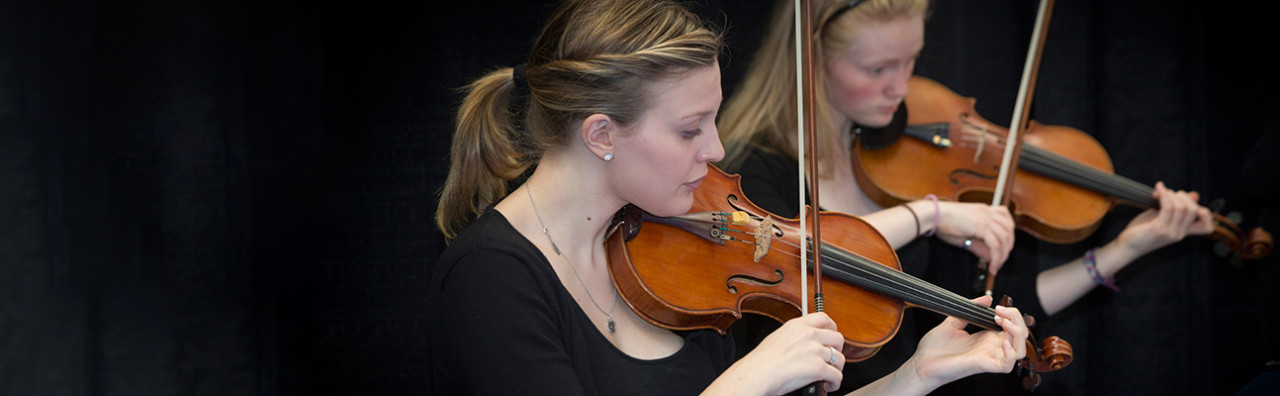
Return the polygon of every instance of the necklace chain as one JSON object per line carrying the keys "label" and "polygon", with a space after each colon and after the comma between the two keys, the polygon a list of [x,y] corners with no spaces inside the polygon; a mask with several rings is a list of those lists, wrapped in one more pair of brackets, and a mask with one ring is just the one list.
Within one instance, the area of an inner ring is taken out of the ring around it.
{"label": "necklace chain", "polygon": [[616,328],[613,316],[613,311],[616,306],[617,298],[616,293],[608,311],[605,311],[596,301],[576,270],[576,268],[566,255],[561,252],[545,225],[541,217],[533,198],[530,185],[526,184],[525,187],[532,206],[543,232],[547,237],[551,244],[554,252],[568,263],[575,277],[583,288],[593,305],[601,312],[607,316],[607,326],[610,333],[614,333]]}

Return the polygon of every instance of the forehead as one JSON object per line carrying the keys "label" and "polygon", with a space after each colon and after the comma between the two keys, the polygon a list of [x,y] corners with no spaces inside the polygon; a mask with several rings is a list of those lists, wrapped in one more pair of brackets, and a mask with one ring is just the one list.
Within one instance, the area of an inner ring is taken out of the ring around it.
{"label": "forehead", "polygon": [[659,116],[665,118],[679,118],[707,112],[713,112],[718,109],[722,96],[718,63],[712,65],[689,70],[666,79],[655,82],[651,85],[651,89],[655,96],[652,100],[650,108],[646,113],[650,116]]}
{"label": "forehead", "polygon": [[913,17],[904,16],[885,20],[872,20],[863,22],[854,27],[852,32],[853,43],[847,52],[858,59],[870,62],[898,59],[913,57],[922,50],[924,43],[924,27],[923,18],[917,16]]}

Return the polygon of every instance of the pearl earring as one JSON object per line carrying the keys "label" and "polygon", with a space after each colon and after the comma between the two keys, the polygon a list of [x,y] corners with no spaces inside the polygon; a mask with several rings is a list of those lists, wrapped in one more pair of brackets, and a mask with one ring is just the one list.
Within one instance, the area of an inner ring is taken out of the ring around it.
{"label": "pearl earring", "polygon": [[613,154],[611,153],[607,153],[603,156],[603,160],[605,161],[609,161],[613,158]]}

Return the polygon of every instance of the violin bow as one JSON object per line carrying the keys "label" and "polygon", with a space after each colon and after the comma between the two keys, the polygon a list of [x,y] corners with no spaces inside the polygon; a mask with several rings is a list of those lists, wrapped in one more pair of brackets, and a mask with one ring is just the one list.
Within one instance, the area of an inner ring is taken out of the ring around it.
{"label": "violin bow", "polygon": [[[821,248],[820,238],[818,181],[817,162],[811,157],[808,168],[804,167],[806,150],[812,156],[816,151],[816,120],[814,108],[813,47],[812,0],[795,0],[795,26],[797,74],[797,111],[797,155],[799,163],[799,179],[805,180],[805,172],[808,171],[808,183],[800,183],[799,206],[802,212],[799,217],[802,240],[806,227],[806,218],[812,221],[810,245],[812,250],[814,281],[813,306],[814,312],[823,312]],[[808,296],[806,276],[808,260],[806,256],[809,250],[802,248],[800,262],[801,295]],[[816,382],[806,386],[802,392],[807,395],[826,395],[825,390],[821,383]],[[809,186],[810,206],[805,206],[805,185]],[[802,315],[807,314],[807,304],[802,304]]]}
{"label": "violin bow", "polygon": [[[993,206],[1008,205],[1012,182],[1022,145],[1022,131],[1026,129],[1029,122],[1029,114],[1046,34],[1052,12],[1054,0],[1041,0],[1038,11],[1019,89],[1002,159],[992,202]],[[984,295],[993,296],[995,274],[987,274],[989,262],[982,260],[979,266],[982,274],[986,278]]]}

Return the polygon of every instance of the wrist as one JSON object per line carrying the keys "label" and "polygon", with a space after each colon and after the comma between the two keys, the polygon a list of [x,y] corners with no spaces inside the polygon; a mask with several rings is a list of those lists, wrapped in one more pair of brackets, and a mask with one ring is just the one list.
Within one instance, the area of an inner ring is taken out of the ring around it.
{"label": "wrist", "polygon": [[762,389],[766,389],[767,384],[763,381],[762,376],[758,375],[751,375],[746,373],[741,360],[732,365],[712,382],[700,395],[732,395],[751,394]]}
{"label": "wrist", "polygon": [[1096,257],[1097,248],[1092,248],[1085,252],[1082,258],[1084,266],[1088,274],[1091,278],[1094,284],[1106,287],[1116,292],[1121,291],[1114,282],[1114,272],[1105,276],[1097,267],[1097,255]]}
{"label": "wrist", "polygon": [[927,194],[924,199],[932,202],[932,209],[933,211],[932,222],[929,226],[929,230],[923,235],[930,237],[936,233],[939,225],[941,214],[941,207],[938,198],[933,194]]}
{"label": "wrist", "polygon": [[920,373],[918,365],[918,356],[913,355],[910,359],[889,375],[885,389],[893,389],[895,394],[906,395],[925,395],[939,387],[942,384],[935,384],[933,380]]}

